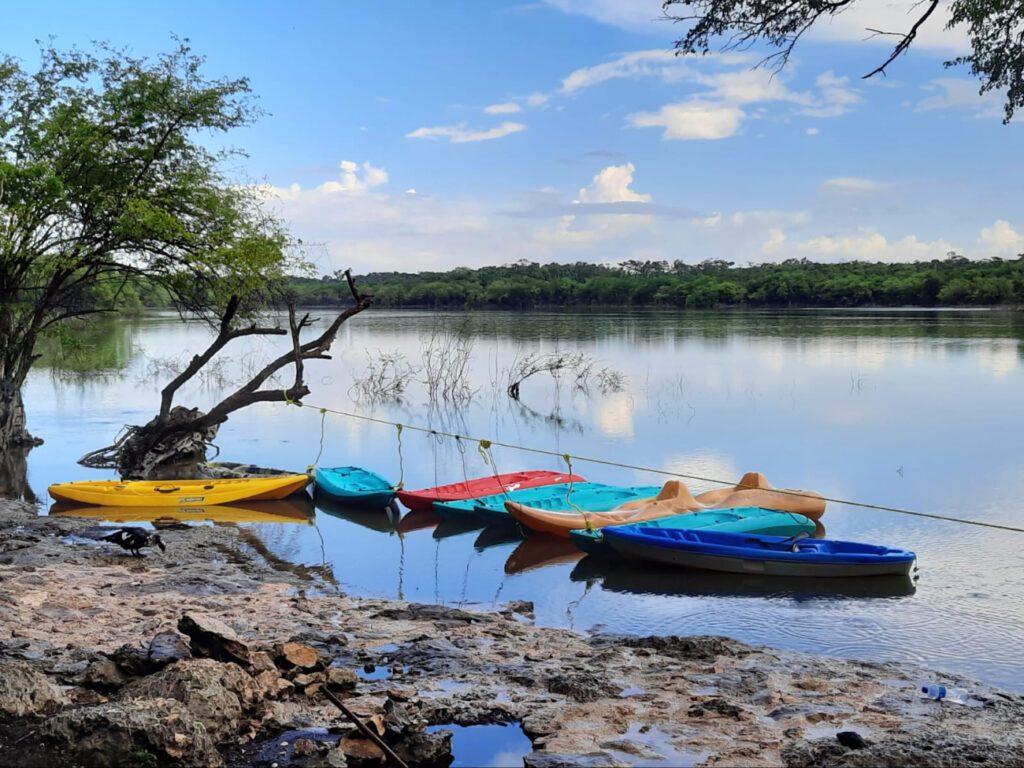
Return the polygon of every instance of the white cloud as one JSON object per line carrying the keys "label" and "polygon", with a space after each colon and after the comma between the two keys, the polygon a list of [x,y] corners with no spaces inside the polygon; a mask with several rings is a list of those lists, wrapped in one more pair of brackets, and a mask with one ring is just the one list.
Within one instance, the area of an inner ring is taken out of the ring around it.
{"label": "white cloud", "polygon": [[[614,60],[595,65],[579,68],[563,79],[561,89],[562,93],[570,93],[615,79],[625,78],[656,77],[665,82],[678,82],[684,80],[699,81],[702,76],[696,66],[705,68],[711,65],[752,65],[757,60],[745,53],[710,53],[704,56],[686,55],[677,55],[674,51],[662,49],[651,49],[625,53]],[[752,70],[761,73],[769,80],[770,74],[761,70]],[[745,72],[738,72],[737,76],[744,76]],[[753,77],[761,78],[756,73]]]}
{"label": "white cloud", "polygon": [[915,234],[891,241],[884,235],[874,230],[864,230],[856,234],[837,236],[822,236],[800,241],[788,239],[782,229],[775,228],[770,230],[761,250],[765,256],[778,258],[805,257],[821,261],[838,261],[851,260],[897,262],[908,262],[944,258],[955,247],[943,239],[922,242]]}
{"label": "white cloud", "polygon": [[550,95],[540,92],[534,92],[527,97],[526,102],[529,106],[537,107],[538,106],[545,106],[550,99]]}
{"label": "white cloud", "polygon": [[863,194],[876,191],[887,185],[885,183],[869,179],[856,177],[837,177],[829,179],[822,184],[822,190],[828,192],[846,194]]}
{"label": "white cloud", "polygon": [[816,136],[820,134],[820,130],[816,127],[810,127],[806,129],[806,134],[809,136]]}
{"label": "white cloud", "polygon": [[837,77],[831,70],[819,75],[815,81],[820,91],[820,98],[800,111],[805,115],[822,118],[829,118],[841,116],[851,111],[853,107],[861,102],[862,98],[856,90],[848,87],[849,77]]}
{"label": "white cloud", "polygon": [[715,140],[727,138],[735,134],[739,129],[745,114],[739,107],[695,99],[690,101],[666,105],[656,112],[635,113],[628,116],[629,123],[635,127],[664,127],[662,138],[666,140]]}
{"label": "white cloud", "polygon": [[[342,160],[339,165],[339,179],[327,181],[316,188],[315,192],[322,195],[360,195],[366,193],[369,189],[386,184],[389,179],[388,173],[385,169],[372,166],[370,162],[365,162],[361,165],[354,161],[348,160]],[[266,191],[273,190],[273,196],[280,198],[290,198],[301,193],[301,188],[294,184],[286,188],[262,187]]]}
{"label": "white cloud", "polygon": [[510,101],[490,105],[484,108],[484,112],[491,115],[510,114],[520,113],[522,110],[520,104]]}
{"label": "white cloud", "polygon": [[915,104],[915,111],[922,112],[935,110],[956,109],[967,110],[979,118],[1004,117],[1003,106],[1004,95],[1000,92],[992,91],[980,95],[978,83],[973,80],[954,78],[938,78],[930,81],[923,89],[933,94]]}
{"label": "white cloud", "polygon": [[579,190],[579,202],[587,203],[650,202],[652,198],[650,194],[639,193],[630,188],[633,182],[635,167],[632,162],[616,166],[608,166],[594,176],[592,184]]}
{"label": "white cloud", "polygon": [[990,226],[982,229],[978,241],[989,255],[1015,255],[1024,253],[1024,235],[1016,232],[1006,220],[999,219]]}
{"label": "white cloud", "polygon": [[663,17],[657,2],[652,5],[641,0],[545,0],[547,5],[567,14],[586,16],[598,22],[630,31],[657,33],[660,29],[652,22]]}
{"label": "white cloud", "polygon": [[722,225],[723,217],[721,213],[716,212],[706,217],[699,217],[692,220],[693,225],[700,228],[714,228]]}
{"label": "white cloud", "polygon": [[447,138],[452,143],[467,143],[498,139],[528,129],[525,124],[513,122],[506,122],[495,128],[479,130],[469,129],[465,123],[455,126],[422,127],[405,135],[408,138],[423,138],[428,139]]}
{"label": "white cloud", "polygon": [[[885,32],[907,32],[924,11],[926,7],[918,0],[859,0],[835,15],[817,24],[809,30],[809,36],[813,39],[855,43],[859,45],[866,43],[892,49],[897,39],[890,35],[876,35],[868,30],[875,29]],[[924,50],[946,55],[966,52],[971,49],[965,27],[961,25],[949,30],[945,29],[950,19],[949,1],[941,3],[925,24],[920,27],[913,43],[913,50]]]}

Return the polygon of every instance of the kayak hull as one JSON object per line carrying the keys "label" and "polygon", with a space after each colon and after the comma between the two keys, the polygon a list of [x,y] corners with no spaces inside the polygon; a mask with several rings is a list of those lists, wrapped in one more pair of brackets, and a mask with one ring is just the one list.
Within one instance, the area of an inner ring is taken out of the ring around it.
{"label": "kayak hull", "polygon": [[587,482],[582,477],[554,471],[524,471],[478,478],[458,483],[411,491],[398,491],[397,498],[411,510],[431,510],[434,503],[461,500],[507,493],[517,490],[570,482]]}
{"label": "kayak hull", "polygon": [[[713,510],[678,515],[631,525],[668,529],[717,531],[741,534],[757,534],[789,537],[804,533],[813,535],[816,529],[816,523],[803,515],[751,507],[745,507],[728,510]],[[571,530],[570,536],[580,549],[591,554],[610,556],[615,554],[615,550],[606,543],[601,529]]]}
{"label": "kayak hull", "polygon": [[654,486],[616,486],[598,483],[576,482],[572,484],[562,483],[472,499],[449,502],[435,502],[434,509],[443,520],[457,516],[478,518],[489,524],[516,523],[505,508],[505,501],[513,501],[534,508],[552,510],[571,510],[579,508],[591,511],[608,511],[625,502],[655,495],[661,488]]}
{"label": "kayak hull", "polygon": [[356,506],[380,508],[388,506],[396,496],[396,489],[386,480],[377,474],[358,467],[317,468],[315,474],[315,491],[337,501]]}
{"label": "kayak hull", "polygon": [[792,543],[783,537],[690,530],[661,529],[639,526],[605,530],[604,539],[619,555],[686,568],[774,576],[817,577],[834,578],[909,574],[916,560],[914,552],[852,542],[808,539]]}
{"label": "kayak hull", "polygon": [[168,508],[224,505],[243,501],[280,500],[304,489],[310,480],[306,474],[297,475],[220,479],[202,479],[147,481],[84,481],[55,484],[49,487],[49,493],[56,501],[93,506],[141,507],[163,507]]}

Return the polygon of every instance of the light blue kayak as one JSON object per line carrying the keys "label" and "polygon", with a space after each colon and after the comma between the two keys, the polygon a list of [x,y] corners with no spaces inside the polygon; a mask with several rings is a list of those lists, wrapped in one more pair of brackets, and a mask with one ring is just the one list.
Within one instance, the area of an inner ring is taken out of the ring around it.
{"label": "light blue kayak", "polygon": [[370,471],[357,467],[346,467],[326,468],[318,467],[315,472],[315,491],[348,504],[363,507],[383,508],[390,504],[396,494],[396,488],[382,477]]}
{"label": "light blue kayak", "polygon": [[514,501],[530,507],[549,510],[566,510],[583,509],[587,511],[607,511],[634,500],[655,497],[661,490],[661,486],[619,486],[587,482],[571,484],[558,484],[456,502],[434,503],[434,509],[442,519],[458,516],[474,516],[490,524],[503,522],[508,523],[514,522],[504,507],[505,501]]}
{"label": "light blue kayak", "polygon": [[639,527],[661,529],[715,531],[738,534],[757,534],[790,537],[803,533],[812,534],[817,530],[814,521],[800,514],[765,509],[757,507],[742,507],[689,513],[636,523],[591,530],[574,530],[570,532],[571,539],[585,552],[607,556],[615,555],[615,551],[605,540],[603,531],[610,530],[631,529]]}

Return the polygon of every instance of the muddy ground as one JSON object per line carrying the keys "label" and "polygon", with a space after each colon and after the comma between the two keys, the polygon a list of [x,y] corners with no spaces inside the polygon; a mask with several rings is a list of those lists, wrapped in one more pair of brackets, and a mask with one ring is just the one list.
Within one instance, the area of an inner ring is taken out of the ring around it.
{"label": "muddy ground", "polygon": [[[446,765],[452,760],[448,735],[423,732],[427,725],[519,722],[533,745],[527,766],[699,765],[704,766],[1024,766],[1024,698],[976,682],[893,664],[853,662],[753,646],[722,637],[612,637],[536,627],[529,603],[510,604],[501,612],[484,613],[382,600],[355,599],[337,593],[326,573],[285,567],[261,557],[244,529],[206,526],[163,532],[168,550],[139,559],[95,538],[97,522],[41,517],[29,506],[10,502],[0,507],[0,765],[27,766],[383,765],[387,758],[328,701],[325,690],[337,696],[410,765]],[[938,679],[973,691],[969,706],[928,700],[916,690],[921,679]],[[850,730],[864,741],[845,747],[835,736]]]}

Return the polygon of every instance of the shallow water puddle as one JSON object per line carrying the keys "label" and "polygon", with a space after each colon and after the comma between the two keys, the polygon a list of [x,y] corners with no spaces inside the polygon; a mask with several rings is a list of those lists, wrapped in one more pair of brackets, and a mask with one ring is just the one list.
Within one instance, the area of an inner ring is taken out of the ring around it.
{"label": "shallow water puddle", "polygon": [[444,730],[453,731],[452,748],[454,759],[451,768],[469,767],[476,768],[521,768],[524,756],[532,752],[532,744],[518,723],[506,724],[477,725],[469,726],[447,725],[429,726],[426,731],[433,732]]}

